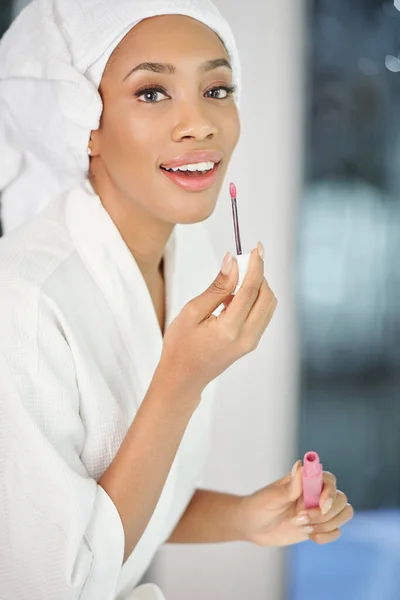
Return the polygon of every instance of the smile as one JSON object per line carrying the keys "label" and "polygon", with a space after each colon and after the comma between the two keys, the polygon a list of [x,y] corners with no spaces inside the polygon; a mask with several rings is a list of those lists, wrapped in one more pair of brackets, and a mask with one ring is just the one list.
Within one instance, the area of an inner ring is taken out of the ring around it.
{"label": "smile", "polygon": [[191,163],[177,167],[160,167],[161,170],[166,177],[174,184],[188,191],[202,191],[212,186],[217,178],[220,162],[216,163],[209,161],[204,161],[206,162]]}

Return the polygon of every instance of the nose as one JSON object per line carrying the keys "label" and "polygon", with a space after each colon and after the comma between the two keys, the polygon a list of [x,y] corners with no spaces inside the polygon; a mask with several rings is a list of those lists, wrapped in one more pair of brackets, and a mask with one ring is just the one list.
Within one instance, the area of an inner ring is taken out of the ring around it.
{"label": "nose", "polygon": [[187,139],[201,141],[214,138],[218,131],[217,127],[210,119],[201,108],[199,105],[193,103],[179,110],[179,118],[173,129],[172,136],[173,141],[178,142]]}

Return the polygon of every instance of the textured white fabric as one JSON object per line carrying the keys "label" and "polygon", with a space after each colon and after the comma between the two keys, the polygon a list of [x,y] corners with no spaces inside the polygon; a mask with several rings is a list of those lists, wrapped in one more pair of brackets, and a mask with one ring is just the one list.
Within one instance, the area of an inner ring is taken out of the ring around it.
{"label": "textured white fabric", "polygon": [[[156,509],[143,536],[123,567],[124,531],[115,505],[97,482],[114,457],[148,389],[161,354],[163,340],[149,291],[137,264],[91,186],[86,182],[54,201],[26,225],[0,239],[0,600],[129,600],[157,598],[158,590],[150,586],[137,596],[132,594],[158,549],[174,529],[197,486],[208,451],[210,422],[216,382],[212,382],[204,391],[200,405],[190,421]],[[208,235],[202,224],[177,225],[164,253],[167,327],[190,299],[205,290],[219,271]]]}
{"label": "textured white fabric", "polygon": [[89,165],[86,151],[91,131],[98,128],[103,106],[97,88],[107,60],[125,33],[142,19],[163,14],[180,14],[190,16],[204,23],[216,32],[223,41],[230,55],[239,99],[240,65],[234,38],[230,28],[210,0],[33,0],[20,14],[0,42],[0,189],[2,191],[2,220],[5,233],[19,226],[33,216],[58,194],[68,190],[86,178]]}

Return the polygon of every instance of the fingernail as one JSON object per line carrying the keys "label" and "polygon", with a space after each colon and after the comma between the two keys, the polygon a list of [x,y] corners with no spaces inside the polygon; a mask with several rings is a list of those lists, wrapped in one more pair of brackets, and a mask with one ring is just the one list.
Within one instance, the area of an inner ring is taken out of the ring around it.
{"label": "fingernail", "polygon": [[261,242],[258,242],[257,246],[257,250],[259,255],[261,259],[264,259],[264,248]]}
{"label": "fingernail", "polygon": [[323,505],[322,509],[321,510],[322,514],[325,515],[328,513],[332,506],[333,502],[333,501],[330,497]]}
{"label": "fingernail", "polygon": [[294,478],[299,467],[301,463],[301,462],[299,459],[293,466],[291,471],[291,475],[292,479]]}
{"label": "fingernail", "polygon": [[314,531],[314,527],[310,526],[307,526],[303,528],[303,531],[307,534],[312,534]]}
{"label": "fingernail", "polygon": [[292,520],[293,524],[297,526],[299,526],[306,525],[310,523],[310,517],[309,519],[308,515],[301,515],[303,516],[298,516]]}
{"label": "fingernail", "polygon": [[232,266],[232,256],[229,251],[228,251],[225,256],[222,264],[221,271],[224,275],[228,275],[230,273]]}

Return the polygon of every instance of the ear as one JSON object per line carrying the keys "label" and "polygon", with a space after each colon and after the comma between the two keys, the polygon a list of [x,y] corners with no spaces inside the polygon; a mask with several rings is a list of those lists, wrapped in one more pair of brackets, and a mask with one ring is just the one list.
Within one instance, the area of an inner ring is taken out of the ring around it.
{"label": "ear", "polygon": [[90,147],[90,157],[92,158],[98,155],[99,154],[100,146],[100,130],[98,129],[96,130],[92,130],[91,133],[88,145],[88,150]]}

